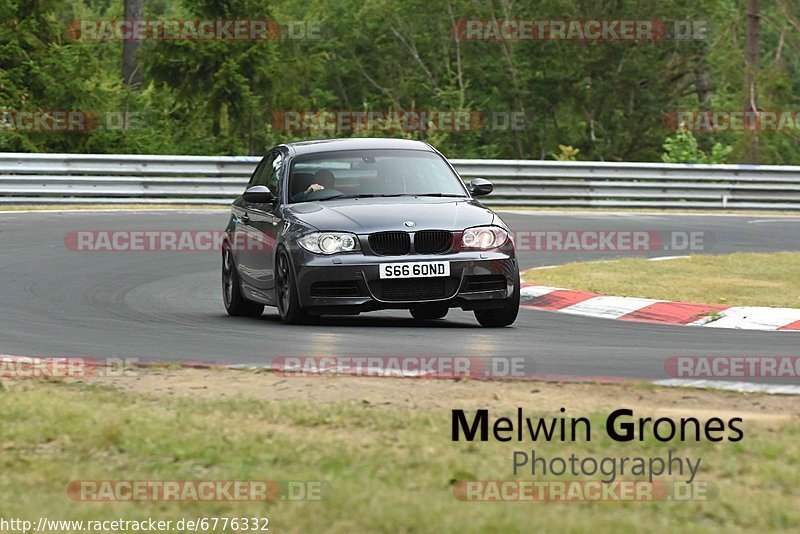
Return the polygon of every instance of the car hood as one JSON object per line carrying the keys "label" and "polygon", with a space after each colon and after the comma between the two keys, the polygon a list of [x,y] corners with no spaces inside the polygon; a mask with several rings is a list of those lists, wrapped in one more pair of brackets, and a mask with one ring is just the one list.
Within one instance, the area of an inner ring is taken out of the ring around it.
{"label": "car hood", "polygon": [[[286,214],[320,230],[329,231],[345,231],[360,234],[394,230],[415,231],[428,229],[459,230],[474,226],[492,224],[497,218],[493,212],[476,201],[470,199],[430,198],[421,198],[348,199],[301,203],[293,205],[286,210]],[[408,227],[403,224],[408,221],[414,222],[414,227]]]}

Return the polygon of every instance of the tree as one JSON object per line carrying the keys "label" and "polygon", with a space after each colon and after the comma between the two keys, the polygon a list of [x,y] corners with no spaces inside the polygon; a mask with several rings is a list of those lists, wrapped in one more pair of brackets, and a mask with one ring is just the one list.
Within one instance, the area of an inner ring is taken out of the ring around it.
{"label": "tree", "polygon": [[[140,85],[141,81],[141,72],[139,68],[136,56],[141,44],[139,40],[130,39],[124,41],[123,45],[122,72],[123,83],[132,87]],[[125,12],[124,17],[129,23],[141,19],[143,11],[143,0],[125,0]]]}
{"label": "tree", "polygon": [[[747,0],[747,25],[745,55],[745,93],[746,99],[745,110],[754,114],[759,111],[758,104],[757,78],[760,59],[760,33],[759,29],[760,13],[759,0]],[[749,163],[758,164],[759,132],[755,127],[749,134],[750,140],[748,155]]]}

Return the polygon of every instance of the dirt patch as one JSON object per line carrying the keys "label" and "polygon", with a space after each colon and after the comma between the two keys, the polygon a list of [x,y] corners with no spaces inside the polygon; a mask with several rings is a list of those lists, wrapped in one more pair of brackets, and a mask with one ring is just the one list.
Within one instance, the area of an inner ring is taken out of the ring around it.
{"label": "dirt patch", "polygon": [[456,380],[327,376],[309,377],[283,376],[275,373],[220,369],[141,369],[136,376],[101,377],[90,379],[91,383],[111,385],[126,392],[155,396],[188,396],[209,399],[241,396],[266,401],[287,401],[308,400],[319,403],[347,402],[412,410],[420,409],[485,408],[493,410],[511,410],[521,407],[537,411],[556,412],[563,406],[572,414],[627,407],[653,415],[709,417],[736,416],[765,423],[780,423],[800,418],[800,397],[789,396],[659,387],[638,383],[606,385],[602,384]]}

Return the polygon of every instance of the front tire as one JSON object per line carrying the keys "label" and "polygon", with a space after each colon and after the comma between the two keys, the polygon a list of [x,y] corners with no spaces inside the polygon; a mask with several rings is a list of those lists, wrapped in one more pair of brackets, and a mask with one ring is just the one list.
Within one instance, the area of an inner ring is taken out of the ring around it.
{"label": "front tire", "polygon": [[502,308],[498,308],[478,310],[474,311],[475,316],[480,325],[484,327],[491,327],[495,328],[508,326],[514,323],[518,314],[520,302],[520,282],[518,277],[514,285],[514,295],[506,300],[505,304]]}
{"label": "front tire", "polygon": [[258,317],[263,313],[264,305],[246,299],[241,292],[241,284],[238,273],[236,269],[233,254],[227,245],[223,247],[222,260],[222,280],[223,300],[227,313],[232,316],[237,316]]}
{"label": "front tire", "polygon": [[310,317],[308,313],[301,308],[294,275],[290,260],[286,249],[280,248],[276,258],[276,303],[281,320],[285,323],[290,324],[301,324],[309,321]]}

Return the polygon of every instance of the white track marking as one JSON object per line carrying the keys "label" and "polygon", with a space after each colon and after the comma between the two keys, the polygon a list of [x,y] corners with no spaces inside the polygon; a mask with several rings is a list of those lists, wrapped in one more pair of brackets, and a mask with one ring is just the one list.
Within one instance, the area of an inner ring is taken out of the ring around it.
{"label": "white track marking", "polygon": [[651,299],[628,297],[606,296],[598,296],[587,300],[561,309],[560,312],[565,313],[612,319],[616,319],[650,305],[662,301]]}
{"label": "white track marking", "polygon": [[709,316],[704,316],[694,321],[686,324],[688,326],[705,326],[709,323],[717,319],[717,316],[713,315],[707,315]]}
{"label": "white track marking", "polygon": [[754,393],[758,392],[770,394],[795,395],[800,395],[800,386],[784,384],[770,384],[742,382],[683,379],[667,379],[654,381],[653,384],[660,386],[708,389],[715,389],[745,393]]}
{"label": "white track marking", "polygon": [[704,325],[709,328],[723,328],[769,330],[775,330],[800,320],[800,309],[788,308],[754,307],[732,307],[721,312],[721,318]]}
{"label": "white track marking", "polygon": [[648,261],[652,261],[656,262],[661,261],[667,261],[679,259],[683,259],[690,258],[690,256],[689,256],[683,255],[685,256],[667,256],[651,258],[648,258]]}
{"label": "white track marking", "polygon": [[564,290],[561,288],[550,287],[544,286],[525,286],[527,287],[522,287],[520,291],[521,297],[531,299],[539,297],[546,295],[555,291]]}

